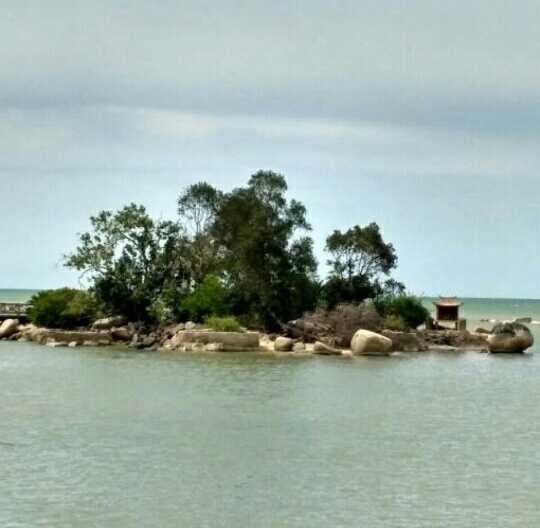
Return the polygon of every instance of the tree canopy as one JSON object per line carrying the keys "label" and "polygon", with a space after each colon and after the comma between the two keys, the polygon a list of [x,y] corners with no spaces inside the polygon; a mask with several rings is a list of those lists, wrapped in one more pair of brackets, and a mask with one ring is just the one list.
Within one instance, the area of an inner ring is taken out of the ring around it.
{"label": "tree canopy", "polygon": [[358,302],[368,297],[376,297],[404,287],[392,279],[381,282],[397,265],[397,258],[393,245],[384,241],[378,225],[373,223],[363,227],[357,225],[343,232],[333,231],[326,243],[331,271],[326,281],[319,281],[310,224],[304,204],[289,197],[287,181],[283,175],[270,171],[259,171],[251,176],[246,185],[226,193],[203,181],[186,188],[178,197],[178,217],[173,220],[154,220],[142,205],[131,204],[115,212],[103,211],[90,219],[90,230],[80,236],[79,245],[66,259],[67,266],[79,270],[88,280],[103,313],[122,314],[133,320],[150,321],[182,320],[190,317],[201,320],[209,316],[237,315],[244,324],[278,330],[284,324],[323,303],[330,307],[341,302]]}

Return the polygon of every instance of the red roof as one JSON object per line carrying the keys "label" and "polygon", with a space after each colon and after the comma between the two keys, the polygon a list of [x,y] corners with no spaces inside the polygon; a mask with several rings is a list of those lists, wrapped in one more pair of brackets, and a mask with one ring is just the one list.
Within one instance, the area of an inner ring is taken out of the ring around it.
{"label": "red roof", "polygon": [[447,307],[459,307],[463,304],[455,297],[441,297],[437,302],[436,300],[433,304],[436,306]]}

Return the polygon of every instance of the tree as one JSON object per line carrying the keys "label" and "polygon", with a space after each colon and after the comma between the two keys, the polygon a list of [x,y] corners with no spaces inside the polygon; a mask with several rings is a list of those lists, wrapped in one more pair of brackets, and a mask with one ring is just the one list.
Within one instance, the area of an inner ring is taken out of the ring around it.
{"label": "tree", "polygon": [[380,232],[379,226],[374,222],[364,227],[355,226],[345,232],[337,231],[328,237],[326,247],[331,256],[328,263],[331,267],[331,274],[324,287],[324,296],[328,306],[332,307],[341,302],[357,302],[376,295],[380,289],[379,275],[388,275],[397,265],[397,257],[393,245],[384,241]]}
{"label": "tree", "polygon": [[190,320],[197,322],[203,322],[206,317],[211,316],[222,316],[226,314],[227,310],[227,291],[218,276],[212,275],[208,275],[194,290],[194,291],[185,298],[182,303],[182,310],[186,312]]}
{"label": "tree", "polygon": [[315,281],[316,265],[310,237],[295,238],[299,231],[309,230],[305,207],[295,200],[288,201],[286,197],[287,185],[283,175],[267,171],[259,171],[251,177],[246,187],[236,189],[224,196],[217,213],[212,232],[223,256],[223,272],[231,293],[231,308],[236,315],[248,315],[260,324],[275,330],[289,318],[297,316],[314,305],[313,285]]}
{"label": "tree", "polygon": [[188,187],[180,196],[178,200],[178,212],[181,223],[185,226],[190,238],[190,254],[191,274],[195,285],[200,284],[207,275],[218,272],[219,264],[219,248],[212,235],[211,230],[221,203],[223,199],[223,193],[204,181]]}
{"label": "tree", "polygon": [[132,204],[116,212],[104,211],[91,218],[92,231],[80,235],[80,244],[73,254],[66,256],[66,265],[82,272],[91,279],[96,297],[109,312],[121,314],[135,320],[147,320],[152,318],[149,307],[163,294],[174,298],[190,284],[190,267],[187,260],[187,241],[178,224],[166,221],[154,221],[147,213],[144,207]]}

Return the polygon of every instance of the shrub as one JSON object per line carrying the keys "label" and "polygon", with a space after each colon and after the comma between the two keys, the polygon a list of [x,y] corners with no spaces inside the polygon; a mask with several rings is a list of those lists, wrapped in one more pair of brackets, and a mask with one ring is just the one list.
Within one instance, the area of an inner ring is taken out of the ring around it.
{"label": "shrub", "polygon": [[162,325],[172,322],[175,318],[173,310],[167,303],[167,302],[163,295],[161,295],[154,300],[148,310],[150,315],[152,319],[156,321]]}
{"label": "shrub", "polygon": [[216,331],[229,332],[239,332],[243,331],[242,327],[236,318],[231,316],[226,317],[210,316],[205,319],[205,324],[212,329]]}
{"label": "shrub", "polygon": [[402,332],[408,329],[407,325],[401,316],[392,315],[388,315],[384,320],[384,328],[389,330]]}
{"label": "shrub", "polygon": [[416,328],[427,320],[429,316],[429,312],[420,299],[416,296],[403,294],[392,298],[386,299],[379,304],[380,309],[382,309],[382,315],[386,317],[390,316],[399,317],[401,318],[408,328]]}
{"label": "shrub", "polygon": [[51,328],[66,329],[71,329],[90,324],[97,317],[97,304],[93,295],[85,291],[67,288],[52,290],[45,290],[40,292],[33,296],[30,302],[31,306],[29,313],[29,317],[34,324]]}
{"label": "shrub", "polygon": [[196,322],[202,322],[207,316],[220,316],[226,314],[226,308],[227,292],[220,280],[216,275],[207,275],[201,284],[197,286],[193,293],[187,296],[182,303],[182,308],[190,319]]}

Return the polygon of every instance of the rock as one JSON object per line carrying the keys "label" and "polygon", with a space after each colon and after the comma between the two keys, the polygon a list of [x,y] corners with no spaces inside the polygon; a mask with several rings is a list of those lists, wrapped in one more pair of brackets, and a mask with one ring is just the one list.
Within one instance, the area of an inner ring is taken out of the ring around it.
{"label": "rock", "polygon": [[196,329],[197,327],[196,323],[190,321],[186,323],[185,322],[184,329],[188,331],[192,331]]}
{"label": "rock", "polygon": [[78,345],[79,347],[79,343],[77,341],[73,341],[68,344],[68,347],[73,348],[77,347]]}
{"label": "rock", "polygon": [[284,337],[279,337],[275,340],[274,345],[274,350],[277,352],[291,352],[293,349],[294,344],[294,340],[290,338]]}
{"label": "rock", "polygon": [[524,325],[520,323],[499,323],[493,328],[492,333],[487,337],[488,348],[491,353],[522,353],[534,344],[534,338],[530,330]]}
{"label": "rock", "polygon": [[250,351],[259,350],[259,332],[221,332],[206,330],[199,330],[191,331],[185,330],[177,333],[172,339],[168,341],[168,346],[172,349],[182,349],[189,345],[201,344],[202,346],[212,343],[218,343],[223,346],[222,351]]}
{"label": "rock", "polygon": [[384,330],[381,334],[385,337],[389,338],[392,342],[392,351],[409,352],[421,352],[429,350],[426,344],[415,332],[402,332],[398,331]]}
{"label": "rock", "polygon": [[54,348],[61,347],[67,347],[68,345],[68,343],[63,341],[56,341],[48,339],[46,343],[46,346]]}
{"label": "rock", "polygon": [[259,343],[259,347],[260,349],[265,351],[272,352],[274,351],[274,344],[269,335],[265,334],[263,334],[260,338]]}
{"label": "rock", "polygon": [[491,334],[491,331],[487,329],[480,327],[479,327],[475,329],[475,333],[480,334]]}
{"label": "rock", "polygon": [[302,342],[298,342],[294,344],[293,348],[293,352],[296,353],[302,353],[306,352],[306,347],[304,343]]}
{"label": "rock", "polygon": [[342,351],[338,349],[331,347],[331,346],[319,341],[318,341],[314,343],[314,345],[313,350],[314,354],[323,355],[341,355]]}
{"label": "rock", "polygon": [[95,321],[92,326],[92,330],[96,331],[103,330],[109,330],[116,327],[120,327],[126,325],[128,320],[123,316],[112,316],[106,318],[100,319]]}
{"label": "rock", "polygon": [[37,343],[44,344],[49,340],[59,342],[69,343],[75,341],[80,344],[90,341],[93,346],[97,346],[101,342],[107,341],[110,345],[110,334],[106,332],[78,331],[53,330],[42,328],[34,328],[22,334],[23,336]]}
{"label": "rock", "polygon": [[209,343],[204,346],[204,350],[207,352],[219,352],[223,351],[223,344],[221,343]]}
{"label": "rock", "polygon": [[367,330],[362,329],[357,331],[353,337],[351,344],[351,350],[354,355],[387,355],[391,352],[393,344],[392,340],[380,334]]}
{"label": "rock", "polygon": [[531,324],[533,320],[532,317],[519,317],[521,318],[516,318],[511,322],[515,323],[526,324]]}
{"label": "rock", "polygon": [[432,331],[423,331],[419,333],[424,340],[430,347],[435,346],[439,347],[441,346],[465,349],[475,349],[487,347],[487,342],[488,334],[465,331],[451,330],[434,330]]}
{"label": "rock", "polygon": [[126,342],[132,340],[134,332],[126,326],[111,329],[111,336],[113,340]]}
{"label": "rock", "polygon": [[5,319],[0,326],[0,339],[7,338],[16,333],[17,333],[19,324],[19,320],[15,319]]}
{"label": "rock", "polygon": [[144,336],[144,335],[135,334],[132,340],[129,345],[132,348],[138,349],[142,349],[149,348],[155,345],[157,341],[156,337],[153,335],[148,335]]}
{"label": "rock", "polygon": [[312,313],[307,313],[300,319],[290,322],[287,326],[290,336],[308,342],[318,341],[331,343],[336,346],[344,348],[349,347],[354,334],[360,328],[377,331],[382,327],[383,318],[378,314],[373,301],[367,300],[360,304],[341,304],[329,311],[320,309]]}

